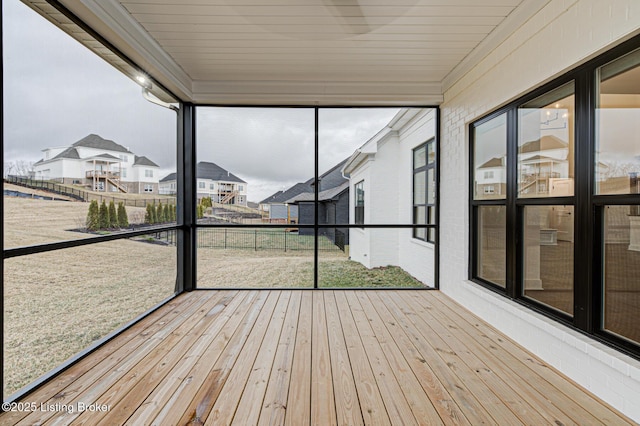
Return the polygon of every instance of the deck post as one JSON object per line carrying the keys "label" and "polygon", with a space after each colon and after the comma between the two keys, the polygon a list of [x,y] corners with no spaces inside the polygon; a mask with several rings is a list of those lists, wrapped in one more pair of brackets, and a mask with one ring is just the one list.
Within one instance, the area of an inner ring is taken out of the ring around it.
{"label": "deck post", "polygon": [[177,192],[176,196],[177,208],[177,222],[178,226],[177,235],[177,261],[176,294],[196,289],[196,226],[195,196],[196,176],[196,153],[194,136],[195,130],[195,108],[193,104],[187,103],[182,103],[178,111],[177,160]]}

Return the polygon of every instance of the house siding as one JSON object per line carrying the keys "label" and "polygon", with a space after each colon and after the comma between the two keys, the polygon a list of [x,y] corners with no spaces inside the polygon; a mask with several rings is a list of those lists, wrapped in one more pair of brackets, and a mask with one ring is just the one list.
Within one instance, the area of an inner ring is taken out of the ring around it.
{"label": "house siding", "polygon": [[467,280],[468,275],[470,211],[468,207],[469,185],[469,123],[487,113],[533,89],[639,32],[640,4],[636,1],[575,0],[571,1],[551,1],[467,73],[445,90],[441,116],[440,249],[442,254],[440,269],[440,289],[479,316],[595,394],[635,420],[640,420],[640,362],[602,344]]}
{"label": "house siding", "polygon": [[[355,168],[351,173],[350,180],[353,194],[353,186],[364,180],[365,200],[365,224],[411,224],[413,220],[413,149],[435,137],[435,110],[425,109],[416,114],[406,123],[394,125],[394,129],[376,141],[377,147],[375,154],[371,154],[369,159]],[[412,229],[382,228],[368,229],[351,229],[349,233],[349,250],[351,258],[370,268],[392,265],[398,266],[423,283],[429,286],[434,286],[435,258],[435,248],[433,244],[418,240],[413,237]],[[353,219],[355,212],[353,206],[350,212]]]}

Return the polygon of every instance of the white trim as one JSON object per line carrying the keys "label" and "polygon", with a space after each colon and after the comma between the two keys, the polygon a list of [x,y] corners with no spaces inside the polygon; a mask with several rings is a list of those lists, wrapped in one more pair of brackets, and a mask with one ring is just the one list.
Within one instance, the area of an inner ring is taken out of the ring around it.
{"label": "white trim", "polygon": [[[160,76],[169,77],[171,84],[161,81],[165,86],[175,86],[170,89],[180,91],[189,98],[193,98],[192,87],[192,81],[190,77],[129,13],[117,0],[80,0],[85,7],[99,20],[124,41],[128,45],[128,49],[110,40],[115,45],[125,53],[130,55],[133,50],[141,56],[144,62],[138,60],[139,63],[147,63],[158,70],[156,77],[161,82]],[[83,17],[83,21],[87,22],[87,17]],[[78,7],[70,7],[71,11]],[[68,3],[67,0],[61,3]]]}

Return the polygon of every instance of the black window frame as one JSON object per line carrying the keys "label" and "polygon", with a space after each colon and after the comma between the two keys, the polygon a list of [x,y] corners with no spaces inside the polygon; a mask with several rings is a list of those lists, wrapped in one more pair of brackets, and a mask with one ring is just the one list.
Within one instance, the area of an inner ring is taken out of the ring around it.
{"label": "black window frame", "polygon": [[[435,156],[430,162],[429,153],[429,148],[432,147],[432,152],[436,153],[436,147],[435,138],[432,138],[412,149],[412,223],[415,225],[430,225],[430,217],[435,217],[435,212],[437,201],[436,160]],[[414,227],[412,234],[412,238],[431,243],[435,243],[435,233],[428,228]],[[416,203],[416,187],[415,183],[416,175],[424,171],[424,203]],[[425,149],[425,164],[416,168],[415,159],[415,152],[423,148]],[[433,199],[429,203],[429,184],[436,186]],[[420,222],[417,212],[420,207],[424,207],[424,223]],[[429,182],[429,171],[432,171],[433,182]]]}
{"label": "black window frame", "polygon": [[[600,195],[595,193],[596,108],[598,96],[598,68],[640,48],[640,36],[636,36],[566,73],[470,123],[469,128],[470,153],[469,158],[469,248],[468,276],[470,280],[585,334],[598,341],[640,360],[640,342],[634,342],[604,329],[603,293],[604,289],[604,256],[603,252],[604,218],[603,209],[609,205],[628,205],[640,207],[640,194],[614,194]],[[518,107],[572,81],[575,81],[574,162],[574,192],[572,196],[530,198],[518,197],[517,189],[518,173]],[[573,316],[567,314],[523,296],[523,211],[526,205],[574,205],[574,256],[573,275],[574,283]],[[507,200],[474,200],[474,128],[506,112],[507,116]],[[505,205],[507,210],[506,239],[506,284],[505,289],[479,277],[476,264],[478,257],[478,208],[483,205]]]}
{"label": "black window frame", "polygon": [[[364,217],[365,215],[365,197],[364,180],[362,180],[355,184],[354,185],[354,224],[359,225],[364,225],[365,221]],[[360,200],[358,191],[361,191],[362,198],[361,199],[361,205],[359,205]]]}

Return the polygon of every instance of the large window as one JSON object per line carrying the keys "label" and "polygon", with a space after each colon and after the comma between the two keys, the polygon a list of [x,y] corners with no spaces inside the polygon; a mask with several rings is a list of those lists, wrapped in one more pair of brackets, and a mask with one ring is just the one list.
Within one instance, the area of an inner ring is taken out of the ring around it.
{"label": "large window", "polygon": [[[413,224],[420,225],[435,224],[436,183],[435,180],[435,158],[434,141],[432,140],[413,150]],[[429,229],[425,228],[415,228],[413,235],[414,238],[431,242],[435,242],[435,233],[433,228]]]}
{"label": "large window", "polygon": [[583,331],[596,335],[629,352],[640,354],[640,323],[636,320],[640,305],[640,229],[640,188],[640,39],[636,38],[472,124],[471,198],[473,251],[470,273],[472,279]]}

